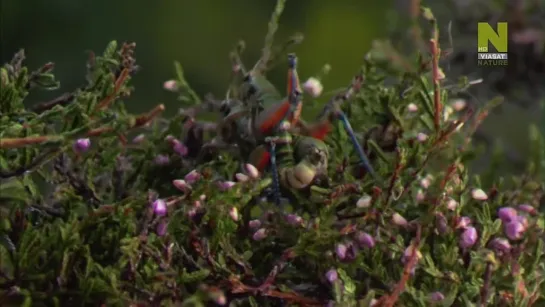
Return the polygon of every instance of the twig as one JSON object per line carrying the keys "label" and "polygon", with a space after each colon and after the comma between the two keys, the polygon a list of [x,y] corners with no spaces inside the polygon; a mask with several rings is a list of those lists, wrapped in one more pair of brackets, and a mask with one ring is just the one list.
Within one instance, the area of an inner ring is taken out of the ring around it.
{"label": "twig", "polygon": [[404,267],[403,274],[401,278],[394,288],[393,292],[389,295],[383,296],[378,302],[378,306],[385,307],[394,307],[394,306],[402,292],[403,292],[412,272],[418,261],[418,247],[420,243],[421,239],[421,225],[417,224],[417,230],[416,237],[412,244],[412,252],[407,262]]}
{"label": "twig", "polygon": [[118,78],[116,79],[113,93],[108,96],[98,104],[95,110],[98,111],[106,108],[112,103],[119,92],[122,86],[125,82],[129,75],[129,70],[125,67],[121,72]]}
{"label": "twig", "polygon": [[486,307],[490,290],[491,281],[492,273],[492,263],[487,263],[483,279],[484,281],[483,285],[481,289],[480,307]]}
{"label": "twig", "polygon": [[[435,37],[430,40],[430,51],[432,55],[432,73],[434,93],[434,107],[435,111],[434,118],[434,123],[436,131],[438,132],[440,128],[440,122],[442,111],[440,85],[439,57],[440,51],[438,46],[437,37]],[[437,35],[437,31],[434,31],[434,36],[438,36]]]}
{"label": "twig", "polygon": [[58,97],[46,102],[39,103],[35,105],[31,108],[31,110],[37,113],[41,113],[43,112],[51,109],[57,105],[63,106],[72,102],[75,97],[75,95],[76,94],[67,92],[63,94]]}
{"label": "twig", "polygon": [[58,139],[60,138],[57,136],[32,136],[34,137],[16,138],[6,138],[0,139],[0,149],[9,149],[25,147],[25,146],[30,145],[38,144]]}

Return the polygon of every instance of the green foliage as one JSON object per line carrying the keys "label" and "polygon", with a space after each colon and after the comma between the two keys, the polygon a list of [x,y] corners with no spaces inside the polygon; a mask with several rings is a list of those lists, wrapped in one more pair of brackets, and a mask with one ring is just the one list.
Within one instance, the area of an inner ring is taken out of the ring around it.
{"label": "green foliage", "polygon": [[[544,242],[545,140],[535,126],[529,132],[534,148],[525,175],[503,179],[491,173],[480,176],[470,174],[467,164],[474,154],[470,141],[473,132],[498,100],[493,100],[481,110],[462,110],[446,116],[437,106],[447,109],[450,90],[433,75],[433,57],[423,53],[415,60],[402,56],[386,43],[377,43],[363,62],[364,86],[352,100],[343,106],[365,147],[379,176],[375,179],[344,170],[356,160],[345,131],[335,128],[326,141],[330,151],[329,176],[333,189],[314,187],[319,197],[299,197],[287,207],[277,207],[262,197],[272,181],[270,172],[231,184],[240,167],[239,157],[227,150],[204,162],[178,148],[185,145],[177,139],[187,133],[188,114],[158,119],[162,104],[140,117],[127,113],[121,100],[131,95],[130,78],[137,70],[133,56],[134,45],[111,42],[101,56],[90,56],[86,85],[52,101],[30,108],[23,104],[30,90],[58,88],[49,63],[32,73],[22,64],[23,52],[1,68],[0,111],[0,300],[11,306],[130,306],[200,306],[230,302],[231,306],[323,306],[329,302],[335,306],[369,306],[372,302],[384,306],[476,305],[538,306],[545,303],[545,253]],[[503,250],[496,242],[509,234],[507,223],[500,220],[498,210],[505,206],[528,205],[518,212],[522,229],[519,237],[508,240],[511,247]],[[197,106],[205,104],[187,84],[180,64],[176,64],[178,99]],[[479,233],[474,245],[463,247],[461,242],[471,226]],[[274,33],[284,2],[280,0],[269,27]],[[162,216],[152,208],[163,200],[168,212]],[[373,247],[359,239],[363,231],[375,239]],[[272,33],[267,37],[264,55],[272,49]],[[324,274],[334,268],[338,278],[328,281]],[[83,138],[90,138],[91,148],[80,148]],[[435,26],[432,13],[425,10],[425,18]],[[471,218],[471,225],[461,226],[462,216]],[[433,293],[442,292],[442,300]]]}

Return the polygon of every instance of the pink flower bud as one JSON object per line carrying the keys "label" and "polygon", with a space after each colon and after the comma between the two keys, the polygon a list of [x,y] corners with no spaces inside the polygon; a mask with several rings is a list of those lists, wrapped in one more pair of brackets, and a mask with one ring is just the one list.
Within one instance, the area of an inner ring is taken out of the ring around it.
{"label": "pink flower bud", "polygon": [[260,228],[260,229],[256,231],[253,235],[253,240],[258,241],[260,241],[266,238],[267,236],[267,230],[264,228]]}
{"label": "pink flower bud", "polygon": [[429,138],[427,134],[423,133],[418,133],[416,137],[416,139],[420,142],[425,142]]}
{"label": "pink flower bud", "polygon": [[145,135],[143,134],[141,134],[133,138],[132,143],[136,144],[140,144],[141,143],[145,140]]}
{"label": "pink flower bud", "polygon": [[260,175],[259,172],[256,167],[251,164],[245,164],[245,170],[247,174],[251,179],[255,179],[259,178]]}
{"label": "pink flower bud", "polygon": [[407,106],[407,110],[412,113],[413,113],[418,111],[418,106],[416,104],[412,103],[411,103]]}
{"label": "pink flower bud", "polygon": [[338,278],[338,274],[336,270],[336,269],[331,268],[333,269],[328,270],[325,275],[327,280],[331,283],[334,283]]}
{"label": "pink flower bud", "polygon": [[508,223],[516,219],[518,214],[517,215],[517,211],[514,208],[510,207],[503,207],[498,210],[498,216],[504,223]]}
{"label": "pink flower bud", "polygon": [[335,249],[335,252],[337,256],[340,260],[344,260],[346,258],[347,250],[348,250],[346,245],[342,244],[338,244]]}
{"label": "pink flower bud", "polygon": [[517,240],[521,239],[524,233],[525,229],[524,225],[517,220],[516,220],[503,225],[504,226],[504,231],[507,237],[512,240]]}
{"label": "pink flower bud", "polygon": [[517,216],[517,220],[523,227],[525,231],[528,228],[529,224],[528,219],[524,216],[521,215]]}
{"label": "pink flower bud", "polygon": [[455,229],[465,229],[470,226],[472,222],[470,218],[465,216],[463,216],[458,219]]}
{"label": "pink flower bud", "polygon": [[508,240],[503,238],[496,238],[489,242],[489,247],[495,251],[500,254],[506,254],[510,252],[511,248],[511,246]]}
{"label": "pink flower bud", "polygon": [[168,156],[160,154],[161,155],[157,155],[154,161],[155,164],[162,166],[166,165],[170,163],[170,160]]}
{"label": "pink flower bud", "polygon": [[175,152],[179,155],[183,157],[184,157],[188,154],[188,150],[187,146],[178,140],[174,139],[172,142],[172,147]]}
{"label": "pink flower bud", "polygon": [[[409,260],[413,252],[414,248],[413,244],[410,244],[405,250],[401,260],[403,264],[406,264]],[[422,257],[423,257],[420,251],[418,250],[416,250],[416,256],[418,262]]]}
{"label": "pink flower bud", "polygon": [[428,189],[431,184],[431,179],[427,177],[426,177],[420,180],[420,186],[424,189]]}
{"label": "pink flower bud", "polygon": [[445,298],[445,297],[442,293],[437,291],[430,294],[430,299],[434,302],[439,302],[444,300]]}
{"label": "pink flower bud", "polygon": [[465,249],[470,248],[474,245],[477,241],[478,236],[477,231],[475,228],[470,226],[465,229],[460,238],[460,246]]}
{"label": "pink flower bud", "polygon": [[73,144],[73,148],[74,152],[78,153],[78,154],[86,152],[90,147],[91,146],[91,142],[89,138],[80,138],[82,139],[77,139]]}
{"label": "pink flower bud", "polygon": [[249,221],[248,226],[249,228],[254,230],[260,228],[262,224],[260,220],[256,219]]}
{"label": "pink flower bud", "polygon": [[246,175],[241,173],[237,173],[236,172],[235,177],[238,182],[245,182],[249,181],[250,177]]}
{"label": "pink flower bud", "polygon": [[487,194],[481,189],[473,189],[471,193],[473,199],[478,200],[487,200],[488,198]]}
{"label": "pink flower bud", "polygon": [[424,201],[426,197],[425,193],[420,189],[417,192],[416,196],[416,200],[420,203]]}
{"label": "pink flower bud", "polygon": [[368,208],[371,204],[372,199],[369,195],[365,195],[358,199],[358,200],[356,204],[357,207],[360,208]]}
{"label": "pink flower bud", "polygon": [[191,185],[192,184],[198,181],[201,177],[200,173],[195,170],[192,170],[192,171],[185,175],[184,179],[187,183]]}
{"label": "pink flower bud", "polygon": [[167,211],[167,206],[165,201],[161,199],[158,199],[154,201],[152,205],[154,212],[157,216],[162,216],[166,215]]}
{"label": "pink flower bud", "polygon": [[201,194],[199,197],[199,199],[202,203],[203,202],[206,200],[206,195],[205,194]]}
{"label": "pink flower bud", "polygon": [[395,225],[403,227],[406,227],[408,224],[407,220],[404,217],[397,213],[394,213],[392,216],[392,220]]}
{"label": "pink flower bud", "polygon": [[218,182],[217,184],[219,189],[223,191],[227,191],[229,190],[236,185],[236,183],[232,181],[225,181],[221,182]]}
{"label": "pink flower bud", "polygon": [[372,236],[365,232],[361,232],[361,231],[356,234],[355,238],[359,245],[363,247],[372,248],[375,246],[375,241]]}
{"label": "pink flower bud", "polygon": [[531,205],[527,204],[522,204],[517,207],[517,209],[523,212],[527,213],[531,215],[537,215],[537,209]]}
{"label": "pink flower bud", "polygon": [[194,207],[194,208],[189,209],[187,212],[188,217],[190,218],[194,218],[197,214],[197,208]]}
{"label": "pink flower bud", "polygon": [[167,227],[168,225],[166,221],[162,220],[157,225],[156,230],[156,234],[159,236],[164,236],[167,232]]}
{"label": "pink flower bud", "polygon": [[173,180],[172,184],[178,189],[181,191],[186,192],[190,190],[191,190],[191,186],[184,180],[180,179],[175,179],[177,180]]}
{"label": "pink flower bud", "polygon": [[462,99],[458,99],[454,101],[453,100],[452,105],[453,109],[458,112],[463,110],[466,106],[466,101]]}
{"label": "pink flower bud", "polygon": [[303,84],[303,90],[308,94],[315,98],[321,95],[322,91],[323,91],[323,87],[321,83],[318,79],[311,77]]}
{"label": "pink flower bud", "polygon": [[458,206],[458,202],[455,200],[451,198],[449,198],[449,200],[447,202],[447,209],[451,210],[452,211],[456,210],[457,206]]}
{"label": "pink flower bud", "polygon": [[238,209],[236,207],[232,207],[229,211],[229,215],[234,222],[235,220],[235,222],[239,220],[239,216]]}
{"label": "pink flower bud", "polygon": [[298,226],[302,225],[303,221],[302,217],[299,216],[295,214],[288,214],[286,217],[286,219],[287,223],[293,226]]}
{"label": "pink flower bud", "polygon": [[175,92],[179,89],[177,81],[173,80],[168,80],[163,83],[163,88],[168,91]]}

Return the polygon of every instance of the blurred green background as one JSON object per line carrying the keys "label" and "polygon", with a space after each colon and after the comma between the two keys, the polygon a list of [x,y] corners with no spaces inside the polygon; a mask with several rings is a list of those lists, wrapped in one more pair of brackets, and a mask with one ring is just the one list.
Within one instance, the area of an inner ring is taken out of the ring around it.
{"label": "blurred green background", "polygon": [[[56,73],[64,91],[72,90],[83,83],[87,50],[101,52],[110,40],[137,42],[136,54],[137,62],[142,68],[133,80],[136,90],[128,102],[130,109],[135,112],[145,110],[160,102],[166,104],[168,110],[175,112],[178,108],[175,95],[162,89],[162,82],[174,77],[173,60],[181,61],[190,85],[201,95],[211,92],[216,95],[224,95],[231,69],[228,54],[240,39],[246,41],[244,60],[247,66],[253,65],[260,55],[269,18],[275,5],[276,0],[232,0],[228,1],[208,0],[191,1],[187,0],[138,1],[118,0],[81,0],[77,1],[59,0],[40,1],[30,0],[1,0],[1,26],[2,34],[1,57],[2,63],[7,62],[20,47],[25,49],[30,67],[35,68],[48,61],[56,62]],[[278,44],[297,32],[305,33],[305,42],[294,49],[300,59],[300,76],[305,78],[318,72],[326,62],[333,67],[326,81],[325,90],[345,86],[361,65],[364,54],[368,50],[373,39],[386,35],[386,28],[382,25],[388,11],[391,7],[390,1],[373,1],[369,3],[356,0],[331,1],[316,0],[288,1],[275,40]],[[285,73],[280,67],[272,72],[271,79],[279,84],[284,84]],[[46,93],[30,100],[46,99],[59,93]]]}
{"label": "blurred green background", "polygon": [[[157,1],[55,0],[44,1],[28,0],[0,0],[1,62],[9,61],[18,48],[24,48],[28,57],[27,64],[33,69],[48,61],[56,62],[56,74],[62,85],[62,91],[72,91],[84,82],[85,63],[90,49],[100,54],[110,40],[137,42],[136,59],[142,70],[132,79],[136,90],[126,103],[132,112],[144,111],[159,103],[165,103],[168,116],[175,113],[179,107],[175,94],[164,91],[162,82],[174,77],[173,60],[181,61],[190,84],[200,96],[210,92],[219,97],[224,94],[231,69],[228,54],[240,39],[245,40],[247,48],[243,59],[248,67],[260,57],[268,21],[277,0],[232,0],[228,1],[214,0],[161,0]],[[406,10],[409,1],[396,0],[378,1],[344,0],[334,1],[316,0],[287,1],[275,40],[279,44],[298,31],[305,35],[304,43],[294,49],[300,59],[300,77],[304,79],[319,72],[325,63],[331,64],[332,70],[324,81],[325,92],[345,86],[360,66],[364,55],[369,49],[373,40],[388,37],[394,30],[407,31],[406,23],[400,21],[396,12]],[[527,133],[528,123],[542,122],[541,113],[534,108],[522,109],[513,104],[504,104],[504,112],[496,112],[484,123],[482,131],[491,139],[500,138],[521,162],[528,151]],[[436,1],[430,1],[444,34],[452,13],[449,7]],[[269,76],[276,85],[285,84],[285,70],[278,66]],[[59,92],[34,93],[29,99],[32,103],[55,97]],[[486,92],[481,99],[492,98],[496,93]]]}

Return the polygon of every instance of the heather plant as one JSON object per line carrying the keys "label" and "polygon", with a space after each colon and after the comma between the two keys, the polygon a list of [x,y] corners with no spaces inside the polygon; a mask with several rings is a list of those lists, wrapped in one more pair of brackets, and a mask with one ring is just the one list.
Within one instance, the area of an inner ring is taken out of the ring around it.
{"label": "heather plant", "polygon": [[[129,114],[123,101],[131,95],[130,79],[139,71],[134,58],[135,45],[110,43],[102,55],[89,57],[86,84],[51,101],[29,106],[25,101],[30,91],[58,89],[51,62],[31,72],[23,64],[23,51],[1,68],[0,143],[0,299],[6,306],[206,306],[211,305],[256,306],[539,306],[545,303],[544,221],[545,143],[536,126],[528,132],[534,147],[523,174],[503,179],[497,175],[502,163],[499,150],[489,173],[473,174],[467,164],[479,152],[471,145],[471,136],[499,98],[478,110],[448,98],[471,85],[463,77],[458,84],[445,84],[436,22],[431,12],[423,7],[421,14],[431,32],[428,50],[413,58],[403,56],[386,42],[376,42],[363,61],[361,69],[364,82],[358,92],[342,105],[375,169],[375,176],[360,173],[348,135],[338,123],[325,141],[330,153],[328,172],[330,186],[313,188],[278,206],[268,196],[275,176],[271,170],[261,172],[238,157],[236,151],[223,149],[205,159],[196,153],[211,145],[214,135],[197,139],[187,134],[188,127],[197,120],[191,116],[193,108],[213,105],[213,98],[200,98],[186,82],[181,65],[176,64],[176,79],[165,82],[166,89],[176,92],[185,110],[169,118],[161,116],[163,104],[142,115]],[[271,20],[260,65],[282,60],[283,47],[274,48],[272,39],[285,1],[279,1]],[[305,84],[305,103],[319,99],[322,90],[319,75]],[[241,59],[239,47],[232,58]]]}

